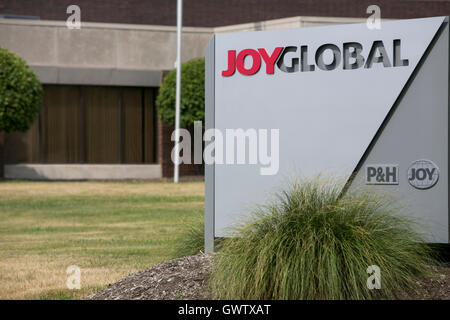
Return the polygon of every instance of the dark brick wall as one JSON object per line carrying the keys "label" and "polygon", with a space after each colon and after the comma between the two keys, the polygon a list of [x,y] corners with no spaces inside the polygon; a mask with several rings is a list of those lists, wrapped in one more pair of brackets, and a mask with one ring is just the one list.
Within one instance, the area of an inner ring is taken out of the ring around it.
{"label": "dark brick wall", "polygon": [[[380,5],[382,12],[382,18],[409,18],[450,15],[450,0],[316,0],[184,0],[184,25],[209,27],[259,21],[296,16],[366,17],[366,9],[368,5],[375,4]],[[67,20],[66,8],[69,4],[76,4],[80,6],[82,21],[118,23],[170,25],[176,25],[176,0],[0,0],[0,14],[9,14],[38,16],[42,19],[49,20]]]}

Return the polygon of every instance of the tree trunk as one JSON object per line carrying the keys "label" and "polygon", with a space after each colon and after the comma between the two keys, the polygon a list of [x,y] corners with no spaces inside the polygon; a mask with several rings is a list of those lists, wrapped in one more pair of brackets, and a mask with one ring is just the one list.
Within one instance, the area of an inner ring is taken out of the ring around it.
{"label": "tree trunk", "polygon": [[1,181],[4,177],[4,158],[5,160],[4,152],[5,136],[5,132],[1,131],[0,132],[0,179]]}

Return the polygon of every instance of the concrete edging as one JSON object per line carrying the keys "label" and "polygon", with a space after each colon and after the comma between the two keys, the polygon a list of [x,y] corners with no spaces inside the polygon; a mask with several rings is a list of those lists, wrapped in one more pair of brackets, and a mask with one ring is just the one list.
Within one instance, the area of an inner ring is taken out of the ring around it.
{"label": "concrete edging", "polygon": [[122,180],[143,180],[160,179],[162,175],[161,165],[157,164],[132,165],[122,164],[34,164],[19,164],[15,165],[5,165],[5,179],[12,179],[35,180]]}

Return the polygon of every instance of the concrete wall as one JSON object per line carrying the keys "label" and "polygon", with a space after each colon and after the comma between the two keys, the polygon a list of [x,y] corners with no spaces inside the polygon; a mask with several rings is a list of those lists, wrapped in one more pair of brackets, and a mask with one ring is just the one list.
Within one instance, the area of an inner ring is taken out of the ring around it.
{"label": "concrete wall", "polygon": [[[161,71],[174,69],[176,49],[176,27],[168,26],[142,25],[99,23],[83,23],[80,30],[71,30],[66,27],[65,22],[56,21],[0,19],[0,45],[16,53],[26,60],[35,69],[42,83],[65,84],[123,85],[140,86],[159,86],[161,78]],[[203,56],[207,44],[214,33],[238,32],[305,27],[336,24],[365,22],[363,18],[294,17],[289,18],[212,28],[188,27],[183,28],[183,61]]]}
{"label": "concrete wall", "polygon": [[365,23],[366,19],[362,18],[351,18],[329,17],[312,17],[299,16],[280,19],[249,23],[218,27],[214,28],[214,33],[224,33],[239,32],[256,31],[273,30],[284,29],[299,28],[342,24],[361,23]]}
{"label": "concrete wall", "polygon": [[[43,83],[112,85],[159,86],[161,78],[161,70],[169,70],[174,68],[176,40],[176,27],[93,23],[83,23],[81,29],[68,29],[64,22],[0,19],[0,45],[16,53],[27,61],[35,70]],[[213,32],[210,28],[187,28],[183,28],[183,61],[204,56],[204,49]]]}

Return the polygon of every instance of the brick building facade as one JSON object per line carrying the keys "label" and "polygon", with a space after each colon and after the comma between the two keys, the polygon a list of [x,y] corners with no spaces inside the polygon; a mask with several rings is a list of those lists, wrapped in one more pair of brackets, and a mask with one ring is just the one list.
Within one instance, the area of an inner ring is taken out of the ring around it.
{"label": "brick building facade", "polygon": [[[173,67],[175,59],[176,0],[48,0],[2,0],[0,4],[0,45],[20,55],[35,70],[44,86],[44,108],[32,129],[25,133],[16,133],[6,136],[6,176],[19,179],[124,179],[169,177],[173,175],[171,156],[173,127],[157,119],[154,100],[164,74]],[[382,18],[409,18],[450,15],[450,1],[438,0],[361,1],[353,0],[183,0],[183,61],[203,56],[206,45],[214,33],[302,27],[346,23],[364,22],[367,15],[366,8],[374,3],[380,6]],[[68,16],[65,9],[73,3],[81,7],[82,29],[75,31],[66,29],[65,22]],[[181,165],[180,175],[194,175],[201,171],[197,165]],[[75,103],[66,99],[70,94],[74,96]],[[77,137],[69,141],[65,137]],[[110,148],[102,149],[106,143]]]}
{"label": "brick building facade", "polygon": [[[440,0],[380,0],[376,1],[368,0],[230,0],[184,0],[183,20],[185,26],[200,27],[214,27],[299,16],[340,17],[367,17],[366,9],[369,5],[376,4],[381,8],[383,18],[391,19],[424,17],[450,15],[450,1]],[[77,4],[81,8],[83,21],[96,22],[138,24],[173,26],[176,22],[176,0],[170,0],[20,0],[8,0],[0,2],[0,14],[35,16],[43,20],[66,20],[65,9],[71,4]]]}

